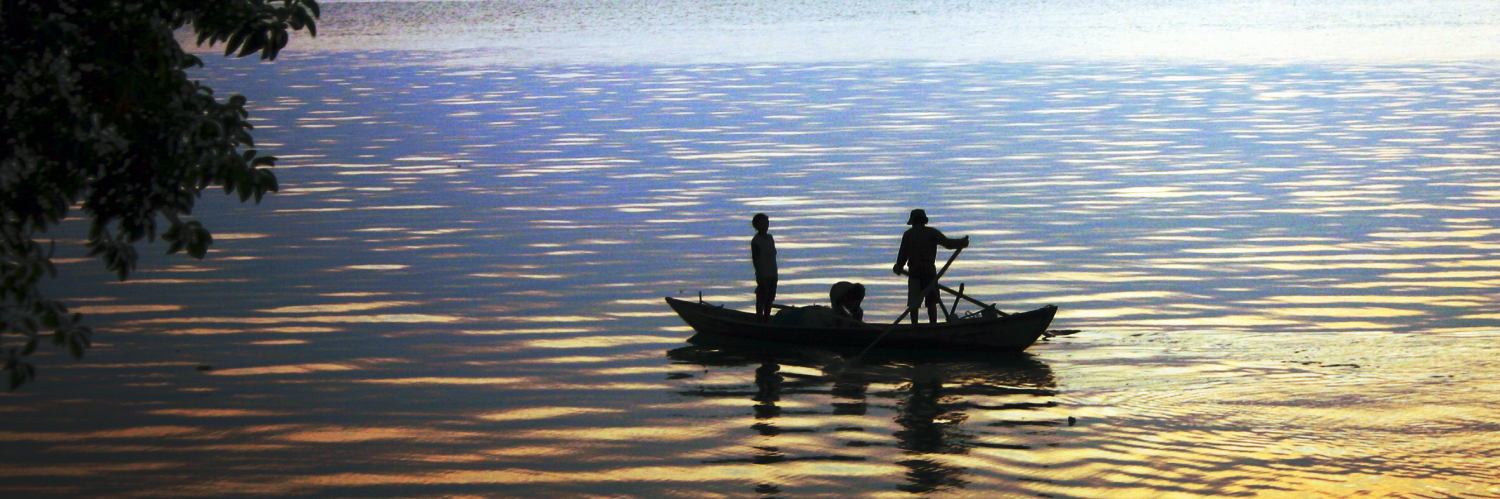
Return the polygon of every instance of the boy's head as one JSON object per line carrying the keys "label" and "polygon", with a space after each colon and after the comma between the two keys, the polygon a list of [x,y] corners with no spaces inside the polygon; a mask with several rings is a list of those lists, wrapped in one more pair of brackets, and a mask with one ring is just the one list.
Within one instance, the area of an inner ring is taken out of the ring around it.
{"label": "boy's head", "polygon": [[759,232],[766,232],[769,228],[769,217],[763,213],[757,213],[752,218],[752,227],[754,228]]}

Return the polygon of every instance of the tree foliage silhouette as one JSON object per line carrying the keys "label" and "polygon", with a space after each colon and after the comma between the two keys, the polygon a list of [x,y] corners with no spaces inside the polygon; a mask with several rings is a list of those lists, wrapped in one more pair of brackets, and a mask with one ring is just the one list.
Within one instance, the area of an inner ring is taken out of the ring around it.
{"label": "tree foliage silhouette", "polygon": [[76,359],[89,347],[92,330],[62,303],[45,297],[37,288],[44,278],[56,277],[52,245],[37,240],[77,209],[90,221],[87,249],[122,280],[136,267],[136,242],[161,238],[169,245],[167,252],[203,258],[212,242],[211,232],[199,222],[187,219],[203,191],[218,187],[244,201],[278,190],[273,158],[255,151],[244,96],[216,99],[211,88],[189,78],[186,70],[202,65],[201,59],[186,52],[174,34],[188,26],[199,45],[223,44],[225,56],[275,58],[288,41],[290,32],[305,30],[315,37],[319,5],[313,0],[0,0],[0,105],[0,349],[11,390],[34,378],[36,369],[25,360],[48,333]]}

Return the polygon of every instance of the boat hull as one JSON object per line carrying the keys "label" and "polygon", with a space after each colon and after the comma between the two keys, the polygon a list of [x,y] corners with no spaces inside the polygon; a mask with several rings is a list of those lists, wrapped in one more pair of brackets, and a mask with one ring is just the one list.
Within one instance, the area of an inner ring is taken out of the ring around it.
{"label": "boat hull", "polygon": [[835,327],[781,325],[761,322],[754,314],[709,304],[685,301],[667,297],[666,302],[686,323],[699,333],[761,341],[839,347],[865,347],[880,337],[880,348],[1023,351],[1034,343],[1048,328],[1057,310],[1055,306],[1049,305],[1035,310],[991,318],[972,318],[934,324],[902,324],[897,326],[857,323]]}

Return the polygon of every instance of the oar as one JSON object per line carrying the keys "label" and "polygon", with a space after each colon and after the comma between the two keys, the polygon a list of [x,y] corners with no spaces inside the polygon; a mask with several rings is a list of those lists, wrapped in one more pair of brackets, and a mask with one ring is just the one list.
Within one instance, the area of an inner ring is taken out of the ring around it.
{"label": "oar", "polygon": [[919,299],[912,303],[910,303],[903,313],[899,315],[895,322],[890,325],[857,355],[851,361],[856,361],[860,359],[881,340],[898,326],[908,315],[913,313],[922,303],[928,293],[936,289],[938,282],[961,252],[963,248],[956,249],[931,283],[918,295]]}

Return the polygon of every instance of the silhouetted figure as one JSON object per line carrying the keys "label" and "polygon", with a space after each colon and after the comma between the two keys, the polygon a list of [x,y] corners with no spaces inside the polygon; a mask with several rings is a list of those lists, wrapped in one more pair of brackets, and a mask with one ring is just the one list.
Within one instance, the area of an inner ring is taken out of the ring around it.
{"label": "silhouetted figure", "polygon": [[898,485],[897,489],[912,493],[926,493],[964,487],[968,484],[963,477],[968,473],[966,468],[947,464],[927,456],[934,454],[963,454],[969,451],[973,437],[962,430],[961,425],[968,417],[959,409],[964,405],[947,394],[942,379],[913,373],[906,398],[898,401],[895,421],[901,428],[894,432],[898,447],[913,457],[895,463],[907,468],[907,483]]}
{"label": "silhouetted figure", "polygon": [[[867,399],[870,382],[863,373],[856,369],[850,369],[840,371],[833,379],[829,392],[835,400],[832,404],[832,415],[865,415],[870,407]],[[825,368],[825,373],[829,372]]]}
{"label": "silhouetted figure", "polygon": [[778,278],[776,259],[776,251],[774,239],[769,232],[769,217],[763,213],[757,213],[752,218],[752,226],[757,230],[751,241],[751,253],[756,279],[756,314],[762,321],[768,321],[771,316],[772,307],[775,297]]}
{"label": "silhouetted figure", "polygon": [[[909,294],[908,305],[913,325],[918,322],[918,307],[925,301],[930,323],[936,323],[937,306],[940,300],[938,289],[934,286],[930,287],[936,280],[937,272],[935,261],[938,244],[948,249],[957,249],[967,247],[969,243],[968,236],[958,239],[950,239],[934,228],[927,226],[928,219],[923,209],[913,209],[910,214],[907,224],[913,226],[904,233],[896,262],[892,270],[897,274],[907,274]],[[903,271],[903,265],[908,268]],[[923,289],[927,290],[924,296]]]}
{"label": "silhouetted figure", "polygon": [[757,394],[751,399],[758,402],[754,409],[756,419],[771,419],[780,415],[781,409],[776,403],[779,399],[784,379],[779,373],[780,367],[778,363],[766,361],[756,369],[754,381],[757,388]]}
{"label": "silhouetted figure", "polygon": [[863,313],[861,305],[865,295],[865,288],[862,284],[840,281],[832,286],[830,290],[830,298],[833,310],[842,317],[847,317],[857,321],[862,321]]}

